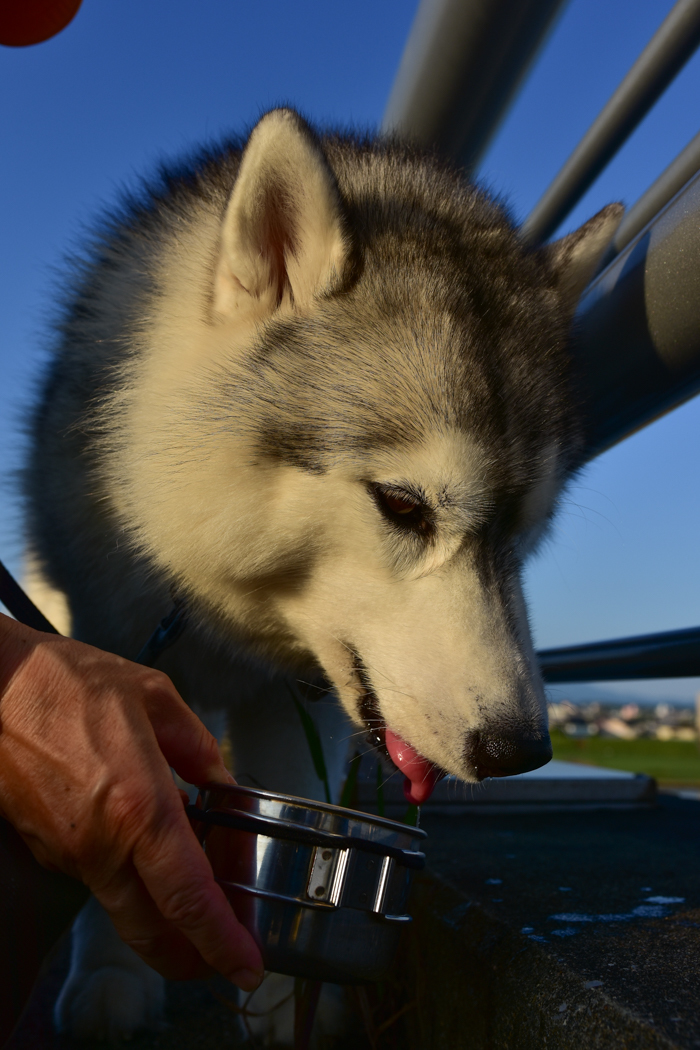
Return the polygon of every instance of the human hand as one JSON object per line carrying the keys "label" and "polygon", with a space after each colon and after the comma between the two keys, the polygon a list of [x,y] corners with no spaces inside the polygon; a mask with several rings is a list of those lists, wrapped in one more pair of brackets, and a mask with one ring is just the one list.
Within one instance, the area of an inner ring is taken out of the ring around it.
{"label": "human hand", "polygon": [[231,782],[213,737],[186,705],[165,675],[67,638],[37,632],[0,614],[0,814],[14,825],[41,864],[83,880],[109,914],[120,937],[156,970],[168,978],[185,979],[205,976],[215,969],[246,991],[258,986],[264,965],[252,937],[236,919],[189,824],[169,765],[188,783]]}

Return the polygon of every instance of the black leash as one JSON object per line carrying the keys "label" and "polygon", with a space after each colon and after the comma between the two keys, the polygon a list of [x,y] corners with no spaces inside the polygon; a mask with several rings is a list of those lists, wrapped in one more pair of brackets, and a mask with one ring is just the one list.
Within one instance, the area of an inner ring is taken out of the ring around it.
{"label": "black leash", "polygon": [[173,595],[174,607],[160,623],[135,658],[135,662],[152,668],[161,654],[176,642],[183,632],[187,623],[187,608],[183,600]]}
{"label": "black leash", "polygon": [[31,600],[0,560],[0,600],[14,618],[25,625],[36,630],[48,633],[59,634],[56,629]]}
{"label": "black leash", "polygon": [[[0,601],[15,619],[26,626],[45,633],[60,634],[56,629],[31,600],[3,563],[0,560]],[[135,662],[148,666],[153,666],[162,653],[177,641],[186,626],[187,618],[187,609],[184,601],[174,595],[174,607],[160,623],[135,658]]]}

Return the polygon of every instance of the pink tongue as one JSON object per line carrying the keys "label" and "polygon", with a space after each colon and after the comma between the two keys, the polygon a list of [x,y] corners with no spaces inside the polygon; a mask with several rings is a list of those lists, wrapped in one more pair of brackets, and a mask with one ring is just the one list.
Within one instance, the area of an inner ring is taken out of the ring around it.
{"label": "pink tongue", "polygon": [[387,749],[392,760],[397,767],[405,776],[403,788],[406,799],[411,803],[419,805],[426,801],[430,796],[436,784],[444,774],[431,762],[419,755],[417,751],[394,734],[391,730],[387,729],[385,733],[385,741]]}

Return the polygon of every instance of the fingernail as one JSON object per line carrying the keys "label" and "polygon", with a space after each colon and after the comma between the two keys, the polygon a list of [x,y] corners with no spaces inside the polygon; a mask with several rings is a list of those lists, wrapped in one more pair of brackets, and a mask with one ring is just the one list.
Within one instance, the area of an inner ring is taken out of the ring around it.
{"label": "fingernail", "polygon": [[229,981],[239,987],[244,991],[249,992],[257,988],[261,983],[264,975],[247,969],[242,969],[228,976]]}
{"label": "fingernail", "polygon": [[237,782],[234,777],[230,772],[226,771],[226,779],[228,783],[235,785],[237,785]]}

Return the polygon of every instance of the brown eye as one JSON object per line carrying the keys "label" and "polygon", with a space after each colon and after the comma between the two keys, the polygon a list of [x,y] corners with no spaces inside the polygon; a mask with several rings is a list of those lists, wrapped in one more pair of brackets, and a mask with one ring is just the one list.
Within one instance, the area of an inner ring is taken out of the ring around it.
{"label": "brown eye", "polygon": [[386,522],[403,532],[407,531],[427,538],[431,537],[433,531],[434,515],[431,509],[423,500],[407,491],[388,489],[376,483],[369,483],[368,488]]}
{"label": "brown eye", "polygon": [[419,505],[417,501],[412,500],[407,497],[403,497],[384,492],[381,496],[386,507],[393,513],[401,515],[406,515],[411,513],[417,509]]}

